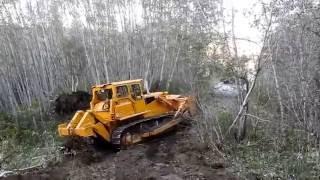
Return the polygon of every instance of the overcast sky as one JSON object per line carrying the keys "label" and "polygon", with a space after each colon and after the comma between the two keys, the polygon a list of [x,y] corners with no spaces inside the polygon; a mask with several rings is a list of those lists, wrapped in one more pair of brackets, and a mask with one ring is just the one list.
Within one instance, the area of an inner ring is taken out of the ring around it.
{"label": "overcast sky", "polygon": [[[224,0],[224,5],[226,9],[226,14],[230,15],[231,17],[232,8],[233,8],[237,11],[235,15],[235,33],[238,38],[245,39],[249,39],[249,40],[257,42],[259,44],[257,44],[243,40],[239,40],[237,41],[237,45],[239,50],[239,54],[242,55],[242,54],[249,55],[253,54],[255,55],[259,53],[261,44],[261,38],[263,33],[258,31],[256,28],[250,27],[253,23],[253,17],[249,17],[249,16],[244,14],[250,10],[250,11],[254,11],[254,13],[261,13],[261,7],[258,3],[258,0]],[[268,2],[270,0],[264,0],[264,2]]]}

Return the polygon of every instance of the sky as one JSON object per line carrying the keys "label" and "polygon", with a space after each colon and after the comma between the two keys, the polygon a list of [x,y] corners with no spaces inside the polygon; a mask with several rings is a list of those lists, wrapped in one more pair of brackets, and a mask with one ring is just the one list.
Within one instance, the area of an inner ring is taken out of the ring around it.
{"label": "sky", "polygon": [[[253,9],[254,13],[261,13],[261,8],[257,5],[258,1],[259,0],[224,0],[224,6],[226,10],[226,14],[230,16],[231,18],[232,7],[236,11],[235,14],[235,34],[237,38],[242,39],[247,39],[251,41],[258,42],[256,43],[251,42],[244,40],[238,40],[237,43],[238,50],[239,55],[255,55],[259,54],[261,47],[261,41],[262,35],[263,33],[258,31],[256,28],[250,26],[253,24],[253,18],[251,17],[247,17],[249,16],[244,14],[250,10],[251,12]],[[268,0],[264,0],[264,2],[268,2]]]}

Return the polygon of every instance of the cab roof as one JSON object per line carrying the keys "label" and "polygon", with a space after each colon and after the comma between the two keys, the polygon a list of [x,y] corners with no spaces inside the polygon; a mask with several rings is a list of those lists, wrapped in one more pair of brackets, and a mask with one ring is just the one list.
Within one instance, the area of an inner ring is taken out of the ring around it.
{"label": "cab roof", "polygon": [[113,82],[106,84],[102,84],[93,86],[93,88],[96,87],[100,88],[108,85],[122,85],[136,83],[140,83],[144,80],[142,79],[137,79],[133,80],[127,80],[123,81]]}

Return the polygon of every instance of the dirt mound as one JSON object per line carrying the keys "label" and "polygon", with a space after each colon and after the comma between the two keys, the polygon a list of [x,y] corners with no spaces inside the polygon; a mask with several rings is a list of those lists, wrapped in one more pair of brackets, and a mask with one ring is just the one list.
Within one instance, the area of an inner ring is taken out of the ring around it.
{"label": "dirt mound", "polygon": [[58,114],[63,115],[72,113],[76,111],[77,110],[84,110],[89,108],[90,106],[90,101],[92,96],[88,93],[83,91],[76,91],[78,92],[73,92],[70,94],[62,94],[57,97],[54,102],[54,111]]}
{"label": "dirt mound", "polygon": [[199,144],[195,138],[194,140],[195,135],[192,129],[188,128],[184,128],[169,133],[165,135],[141,144],[134,145],[125,150],[122,150],[116,153],[109,149],[101,150],[92,150],[84,148],[83,150],[71,155],[66,155],[63,161],[57,164],[54,164],[45,169],[27,173],[22,175],[17,175],[6,178],[14,180],[37,179],[71,179],[75,180],[82,179],[97,180],[95,179],[138,180],[142,179],[155,180],[208,179],[239,179],[227,172],[226,167],[227,165],[225,161],[204,146]]}

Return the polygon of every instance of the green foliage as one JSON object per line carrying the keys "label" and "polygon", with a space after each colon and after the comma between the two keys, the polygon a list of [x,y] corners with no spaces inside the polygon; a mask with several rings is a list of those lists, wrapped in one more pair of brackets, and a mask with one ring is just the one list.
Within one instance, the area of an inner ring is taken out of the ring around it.
{"label": "green foliage", "polygon": [[232,122],[232,114],[230,112],[226,111],[219,111],[218,114],[218,121],[221,128],[222,132],[226,133],[228,129]]}
{"label": "green foliage", "polygon": [[[60,157],[59,153],[57,148],[61,142],[57,140],[56,131],[56,123],[46,123],[46,130],[41,130],[45,128],[35,128],[34,123],[38,123],[36,121],[42,118],[34,113],[36,111],[27,110],[22,111],[16,116],[9,115],[5,113],[1,113],[0,116],[0,162],[3,169],[17,169],[31,166],[38,165],[45,163],[49,160],[55,159]],[[16,122],[22,122],[18,126]]]}
{"label": "green foliage", "polygon": [[[311,143],[307,144],[306,133],[304,134],[300,131],[293,130],[289,132],[288,136],[291,140],[284,141],[286,144],[279,145],[279,140],[267,135],[264,129],[260,127],[254,134],[249,134],[248,141],[245,143],[236,145],[232,144],[226,148],[233,165],[233,171],[239,174],[241,177],[246,179],[253,176],[259,179],[286,179],[290,178],[297,179],[316,179],[320,176],[319,149]],[[304,140],[305,144],[301,143]],[[306,149],[307,146],[311,148]]]}
{"label": "green foliage", "polygon": [[256,102],[258,106],[262,106],[266,104],[267,104],[267,103],[269,99],[269,97],[266,91],[262,89],[257,91],[259,91],[259,93],[257,93]]}
{"label": "green foliage", "polygon": [[174,81],[172,81],[169,87],[168,92],[175,94],[179,94],[188,92],[190,90],[189,86],[191,85],[184,83],[186,82],[176,80]]}
{"label": "green foliage", "polygon": [[232,64],[228,62],[227,62],[225,66],[224,67],[224,71],[223,76],[227,78],[234,77],[235,73],[235,68],[234,64]]}

